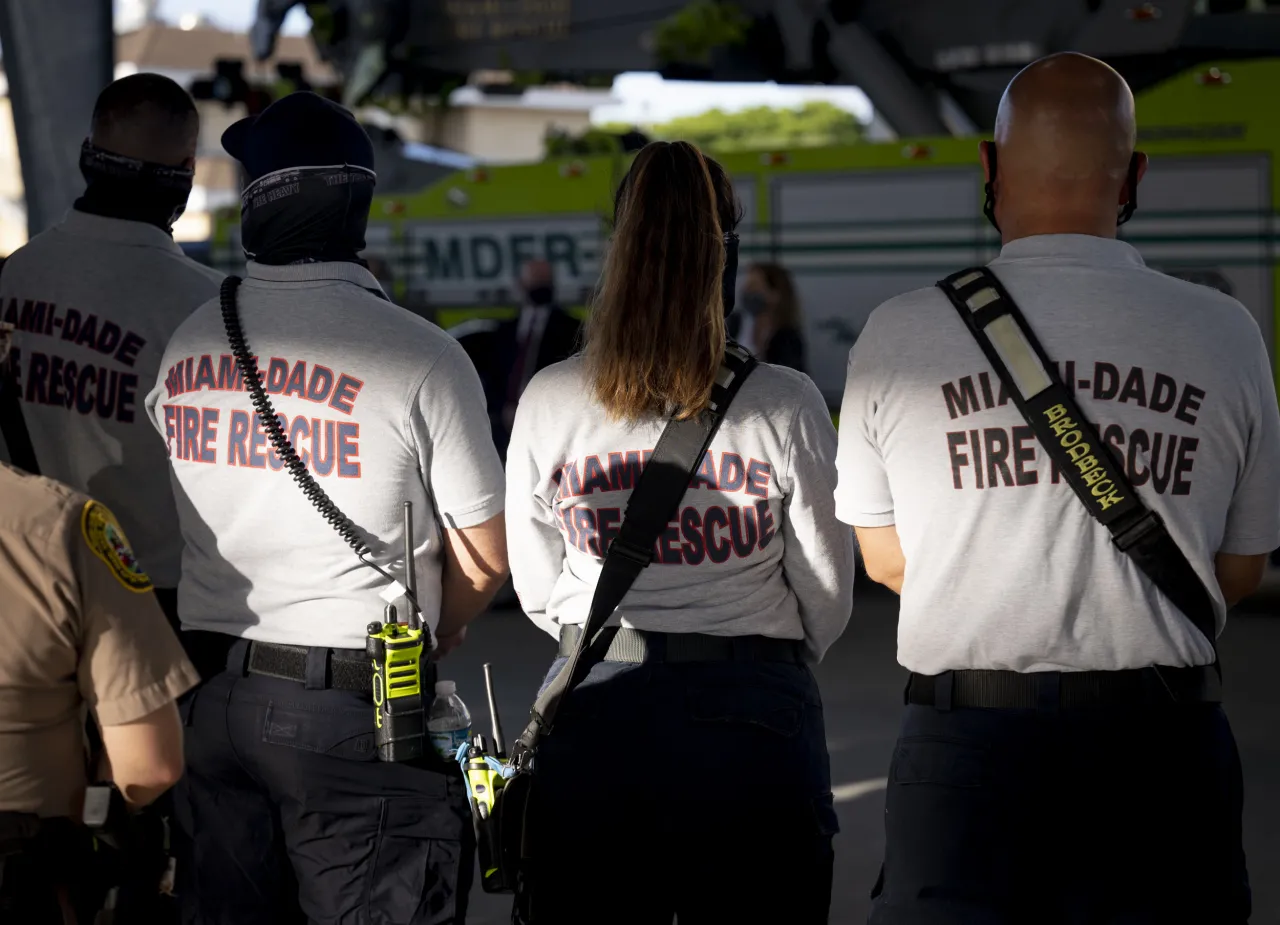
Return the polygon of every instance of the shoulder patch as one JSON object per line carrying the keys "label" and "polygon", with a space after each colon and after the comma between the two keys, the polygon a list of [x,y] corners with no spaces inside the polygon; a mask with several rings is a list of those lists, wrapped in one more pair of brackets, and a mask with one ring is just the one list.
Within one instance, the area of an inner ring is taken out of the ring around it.
{"label": "shoulder patch", "polygon": [[84,506],[81,517],[82,534],[88,546],[108,567],[116,579],[130,591],[140,593],[152,590],[153,586],[150,578],[142,569],[129,545],[123,530],[110,510],[100,503],[91,500]]}

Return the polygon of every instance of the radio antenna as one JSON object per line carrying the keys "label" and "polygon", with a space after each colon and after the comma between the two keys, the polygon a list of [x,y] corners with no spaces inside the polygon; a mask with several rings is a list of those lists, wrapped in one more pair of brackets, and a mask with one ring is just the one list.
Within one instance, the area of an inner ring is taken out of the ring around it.
{"label": "radio antenna", "polygon": [[492,731],[494,740],[495,756],[499,758],[505,757],[505,750],[499,715],[497,707],[490,663],[485,663],[483,667],[487,697],[491,719]]}
{"label": "radio antenna", "polygon": [[414,552],[414,540],[412,506],[412,502],[404,501],[405,568],[410,616],[408,621],[410,628],[415,629],[422,627],[421,616],[418,609],[416,593],[416,572]]}

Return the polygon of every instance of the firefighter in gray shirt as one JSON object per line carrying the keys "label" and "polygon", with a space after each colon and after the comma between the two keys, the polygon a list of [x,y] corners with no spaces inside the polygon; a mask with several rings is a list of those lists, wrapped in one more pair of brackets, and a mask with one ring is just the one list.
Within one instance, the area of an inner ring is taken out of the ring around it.
{"label": "firefighter in gray shirt", "polygon": [[[1061,477],[942,291],[931,289],[900,296],[875,310],[854,349],[840,422],[838,514],[856,529],[868,574],[901,594],[898,658],[913,673],[887,794],[885,866],[870,918],[874,925],[1031,922],[1246,923],[1250,903],[1241,838],[1241,768],[1217,687],[1213,645],[1116,545]],[[1117,206],[1132,202],[1147,159],[1135,151],[1134,101],[1121,76],[1094,58],[1061,54],[1032,65],[1015,78],[1002,101],[994,140],[982,149],[1004,248],[992,267],[1144,503],[1160,516],[1211,598],[1220,630],[1228,606],[1257,588],[1266,554],[1280,543],[1280,423],[1272,374],[1258,326],[1241,304],[1223,294],[1157,273],[1116,236]]]}
{"label": "firefighter in gray shirt", "polygon": [[[810,379],[764,363],[745,381],[646,569],[610,621],[623,627],[616,638],[646,652],[644,662],[604,659],[567,701],[553,734],[538,747],[532,869],[519,898],[536,923],[718,921],[826,923],[835,826],[820,698],[809,668],[840,634],[850,617],[853,570],[852,532],[836,520],[833,499],[835,433],[822,398]],[[527,614],[569,650],[586,616],[605,552],[616,534],[631,491],[673,408],[703,409],[725,348],[725,294],[731,295],[736,200],[725,172],[690,145],[658,143],[641,151],[617,195],[616,230],[587,330],[585,354],[539,372],[521,398],[507,457],[508,538],[515,586]],[[609,860],[582,870],[583,849]]]}
{"label": "firefighter in gray shirt", "polygon": [[[249,260],[241,286],[198,308],[173,334],[145,408],[168,448],[185,546],[179,601],[184,644],[207,682],[185,700],[187,772],[175,796],[192,856],[177,866],[184,921],[201,925],[249,925],[306,920],[313,923],[394,922],[406,925],[460,925],[465,919],[471,833],[464,787],[455,767],[438,756],[417,762],[376,760],[373,674],[366,647],[369,626],[397,594],[390,571],[407,542],[402,503],[412,502],[416,599],[439,656],[457,646],[504,579],[502,469],[491,440],[479,379],[460,346],[437,327],[390,303],[360,259],[375,181],[372,143],[349,111],[315,94],[298,91],[228,128],[221,141],[249,175],[241,212],[241,239]],[[347,533],[367,537],[365,566],[337,530],[335,510],[350,518]],[[289,468],[274,447],[285,434],[299,466]],[[247,392],[246,385],[255,363],[263,391]],[[240,336],[228,338],[227,318],[239,319]],[[317,486],[330,501],[317,507]]]}

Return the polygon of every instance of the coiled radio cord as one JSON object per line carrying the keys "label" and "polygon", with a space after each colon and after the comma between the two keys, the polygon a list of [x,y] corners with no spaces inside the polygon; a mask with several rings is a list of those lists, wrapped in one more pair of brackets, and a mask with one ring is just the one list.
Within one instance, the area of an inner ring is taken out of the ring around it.
{"label": "coiled radio cord", "polygon": [[[360,530],[336,505],[314,478],[298,455],[283,428],[263,385],[261,375],[245,337],[239,320],[236,295],[242,280],[236,276],[228,276],[221,285],[220,294],[221,313],[229,344],[248,389],[254,409],[277,455],[307,498],[363,563],[394,583],[398,583],[396,578],[369,558],[371,551]],[[406,589],[404,594],[416,611],[420,609],[414,593]]]}

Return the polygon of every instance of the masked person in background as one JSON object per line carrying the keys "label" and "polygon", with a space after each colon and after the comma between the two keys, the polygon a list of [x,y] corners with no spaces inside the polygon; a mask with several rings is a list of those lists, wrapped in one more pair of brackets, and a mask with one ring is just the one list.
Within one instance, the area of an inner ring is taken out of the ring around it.
{"label": "masked person in background", "polygon": [[782,265],[775,263],[754,263],[748,268],[741,298],[741,307],[729,320],[729,334],[766,362],[807,372],[802,320],[799,301],[791,274]]}
{"label": "masked person in background", "polygon": [[[169,447],[186,547],[180,591],[183,641],[206,682],[182,704],[187,714],[187,773],[175,795],[181,826],[194,845],[190,863],[178,863],[179,894],[189,925],[392,922],[402,925],[461,925],[472,869],[472,831],[462,776],[456,764],[433,755],[413,763],[378,759],[367,627],[384,620],[384,594],[406,575],[404,501],[413,504],[416,596],[438,657],[456,645],[506,577],[502,468],[491,441],[479,379],[459,344],[437,327],[390,302],[360,258],[376,178],[371,140],[348,111],[316,94],[294,93],[227,129],[221,142],[247,173],[241,220],[248,276],[199,309],[176,331],[145,407]],[[286,471],[263,421],[293,445],[300,467]],[[361,536],[369,551],[362,562],[348,545],[345,535]],[[245,392],[257,369],[263,391]],[[312,504],[318,487],[330,502]]]}
{"label": "masked person in background", "polygon": [[502,396],[504,434],[509,433],[520,396],[535,374],[550,365],[572,356],[578,348],[582,324],[562,309],[555,299],[554,274],[552,264],[539,258],[525,263],[520,272],[520,283],[524,298],[518,318],[499,327],[497,339],[500,362],[499,368],[505,372]]}
{"label": "masked person in background", "polygon": [[79,164],[88,186],[64,219],[15,252],[5,264],[0,284],[4,320],[16,325],[15,356],[25,422],[40,472],[96,498],[116,512],[144,568],[154,581],[159,602],[173,622],[182,545],[163,445],[146,420],[140,403],[160,368],[161,355],[173,331],[200,304],[215,295],[222,275],[186,257],[172,237],[174,223],[184,210],[193,182],[199,123],[196,108],[187,93],[169,78],[144,72],[113,82],[98,97]]}

